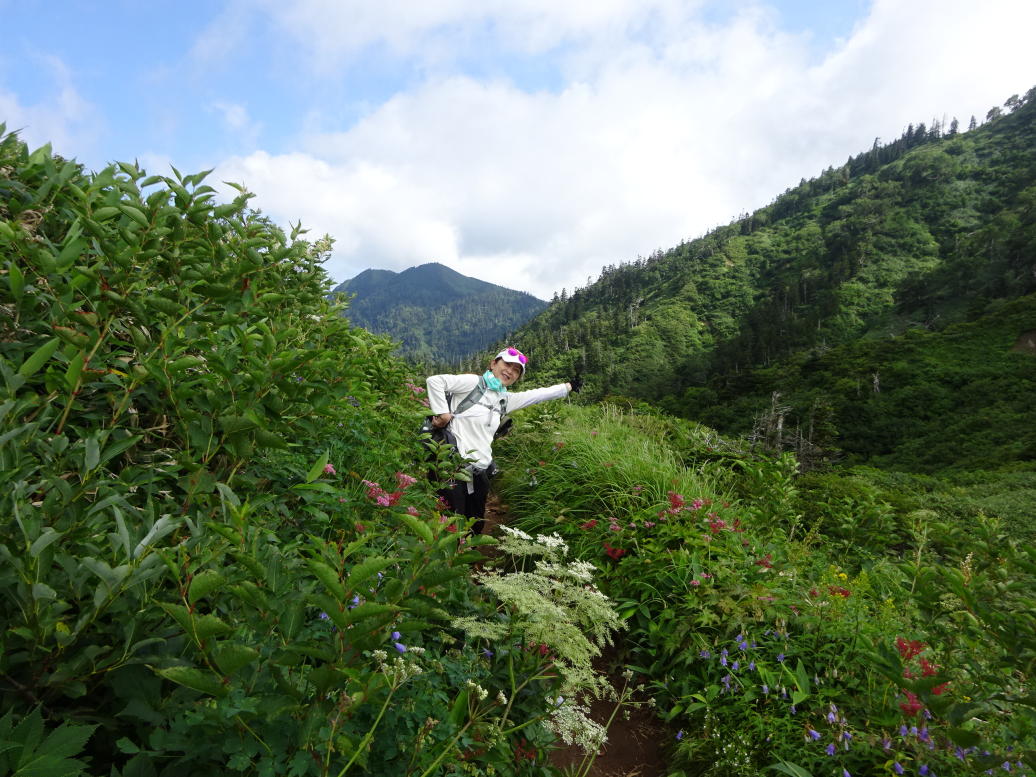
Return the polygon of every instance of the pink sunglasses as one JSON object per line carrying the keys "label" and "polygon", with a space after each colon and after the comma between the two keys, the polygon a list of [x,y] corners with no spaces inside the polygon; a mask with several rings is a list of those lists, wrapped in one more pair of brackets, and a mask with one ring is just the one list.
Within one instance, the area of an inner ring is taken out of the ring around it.
{"label": "pink sunglasses", "polygon": [[526,356],[522,353],[513,347],[509,347],[506,351],[508,355],[517,357],[519,361],[523,366],[527,364],[528,360]]}

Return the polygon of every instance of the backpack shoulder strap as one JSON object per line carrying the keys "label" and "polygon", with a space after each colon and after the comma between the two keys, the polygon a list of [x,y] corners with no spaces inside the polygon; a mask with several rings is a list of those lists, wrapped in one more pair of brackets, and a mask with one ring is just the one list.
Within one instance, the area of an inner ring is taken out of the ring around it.
{"label": "backpack shoulder strap", "polygon": [[[464,397],[453,412],[455,415],[463,412],[479,402],[488,389],[484,377],[480,377],[478,383],[467,396]],[[506,396],[501,396],[499,403],[499,411],[501,416],[501,420],[506,417]]]}
{"label": "backpack shoulder strap", "polygon": [[484,378],[480,377],[478,383],[460,402],[452,412],[455,415],[462,413],[477,403],[485,393],[487,389]]}

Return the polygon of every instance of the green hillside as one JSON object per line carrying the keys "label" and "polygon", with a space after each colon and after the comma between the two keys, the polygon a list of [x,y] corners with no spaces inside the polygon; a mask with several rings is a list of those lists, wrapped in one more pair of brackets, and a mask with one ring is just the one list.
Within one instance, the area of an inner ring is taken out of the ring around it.
{"label": "green hillside", "polygon": [[415,363],[456,363],[500,340],[544,309],[545,303],[532,296],[462,275],[438,263],[429,263],[398,272],[369,269],[335,288],[333,293],[350,295],[348,317],[357,325],[400,342],[400,353],[409,361]]}
{"label": "green hillside", "polygon": [[[862,434],[860,417],[882,412],[897,399],[886,392],[867,409],[858,401],[870,395],[859,387],[875,380],[902,393],[905,383],[941,381],[937,368],[913,373],[896,363],[921,343],[944,343],[975,336],[974,348],[986,354],[939,391],[985,379],[994,366],[1006,388],[983,393],[978,382],[964,399],[969,413],[994,414],[1009,426],[1032,428],[1025,395],[1032,390],[1031,360],[1008,354],[1015,340],[1033,327],[1022,308],[1002,303],[1036,292],[1036,96],[1033,92],[1009,102],[1010,109],[974,129],[912,126],[896,142],[874,148],[786,192],[771,205],[696,240],[636,262],[608,267],[594,284],[565,294],[514,336],[551,378],[581,370],[588,375],[588,396],[621,395],[658,403],[677,414],[708,420],[731,432],[750,431],[756,417],[770,409],[772,392],[780,391],[792,405],[789,422],[807,428],[810,408],[820,408],[855,458],[888,457],[901,466],[911,454],[896,455],[897,432]],[[1031,445],[1022,443],[995,455],[996,460],[1031,459]],[[924,388],[892,410],[891,424],[913,411],[910,404],[923,403]],[[801,378],[799,365],[808,372],[832,368],[831,381]],[[947,465],[951,459],[928,456],[927,466]],[[909,333],[914,345],[892,344]],[[945,411],[945,402],[927,411]],[[971,321],[977,326],[950,329]]]}

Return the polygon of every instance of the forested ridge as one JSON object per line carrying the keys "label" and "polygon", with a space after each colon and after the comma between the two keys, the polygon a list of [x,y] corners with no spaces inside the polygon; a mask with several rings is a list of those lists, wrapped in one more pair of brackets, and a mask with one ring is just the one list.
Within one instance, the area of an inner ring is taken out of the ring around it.
{"label": "forested ridge", "polygon": [[367,270],[334,288],[333,294],[351,296],[347,315],[352,322],[375,333],[389,336],[400,343],[399,353],[414,364],[438,362],[458,362],[489,346],[542,310],[546,303],[530,295],[462,275],[434,261],[397,273],[385,270]]}
{"label": "forested ridge", "polygon": [[[972,322],[977,326],[952,329],[951,339],[991,332],[1009,310],[1023,328],[1026,303],[1002,304],[1036,292],[1036,89],[990,111],[985,122],[962,133],[957,122],[911,125],[898,140],[872,148],[782,194],[770,205],[696,239],[636,261],[605,267],[596,283],[558,295],[547,310],[514,335],[548,376],[561,377],[576,369],[587,375],[588,396],[622,395],[655,403],[678,415],[706,420],[732,432],[750,432],[779,391],[789,424],[825,424],[863,458],[894,453],[887,441],[867,447],[851,419],[859,409],[860,386],[902,388],[902,379],[928,383],[932,373],[882,370],[904,349],[894,341],[909,332],[921,342],[940,343],[947,328]],[[1009,425],[1032,420],[1024,398],[1032,380],[1031,360],[1009,351],[1021,330],[1001,333],[982,345],[988,356],[973,366],[986,371],[994,360],[1000,377],[1017,389],[996,395]],[[826,384],[815,373],[830,369]],[[892,415],[913,413],[906,405]]]}

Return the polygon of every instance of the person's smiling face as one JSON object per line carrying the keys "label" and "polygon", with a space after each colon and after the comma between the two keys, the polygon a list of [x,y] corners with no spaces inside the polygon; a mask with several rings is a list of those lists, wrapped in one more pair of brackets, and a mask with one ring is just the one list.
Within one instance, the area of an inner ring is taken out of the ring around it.
{"label": "person's smiling face", "polygon": [[498,378],[504,386],[512,386],[521,376],[521,370],[519,366],[513,363],[505,361],[501,358],[497,358],[490,364],[490,370],[494,376]]}

